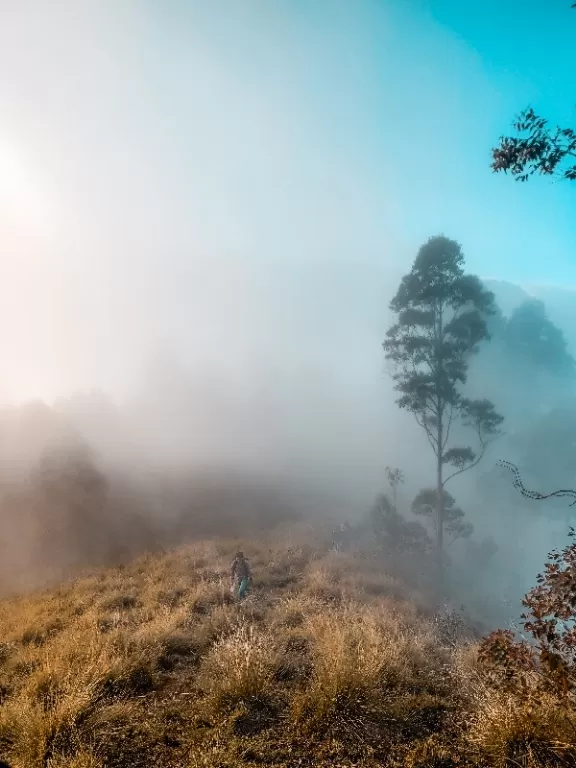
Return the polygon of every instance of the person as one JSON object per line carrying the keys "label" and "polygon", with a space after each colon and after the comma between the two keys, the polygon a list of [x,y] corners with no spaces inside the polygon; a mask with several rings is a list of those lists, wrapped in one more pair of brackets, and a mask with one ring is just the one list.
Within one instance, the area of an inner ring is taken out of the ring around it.
{"label": "person", "polygon": [[252,575],[249,562],[245,556],[243,551],[238,551],[231,565],[231,589],[234,595],[241,600],[245,597],[248,587],[252,579]]}
{"label": "person", "polygon": [[339,527],[332,530],[332,547],[333,551],[338,552],[341,550],[342,544],[342,534],[341,527]]}
{"label": "person", "polygon": [[351,541],[352,530],[349,522],[346,521],[333,531],[332,535],[333,551],[340,552],[349,548]]}

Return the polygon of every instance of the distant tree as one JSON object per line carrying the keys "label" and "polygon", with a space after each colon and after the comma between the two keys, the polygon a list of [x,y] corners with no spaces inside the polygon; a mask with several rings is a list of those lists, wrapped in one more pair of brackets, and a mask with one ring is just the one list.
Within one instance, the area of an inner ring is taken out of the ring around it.
{"label": "distant tree", "polygon": [[573,377],[575,372],[575,362],[568,350],[568,345],[563,331],[548,318],[544,302],[532,299],[523,303],[514,311],[502,330],[505,353],[512,356],[516,361],[520,360],[553,375]]}
{"label": "distant tree", "polygon": [[401,470],[397,468],[393,469],[387,465],[386,470],[389,485],[392,491],[393,497],[393,504],[396,509],[397,507],[397,496],[398,486],[404,484],[404,474]]}
{"label": "distant tree", "polygon": [[387,554],[405,554],[410,552],[420,554],[430,553],[433,548],[433,543],[428,534],[425,527],[417,521],[408,521],[399,513],[386,494],[381,494],[377,498],[371,511],[371,519],[372,529],[381,550]]}
{"label": "distant tree", "polygon": [[[448,547],[458,539],[470,537],[473,531],[473,525],[464,520],[464,511],[456,505],[456,500],[450,493],[445,490],[443,491],[444,533],[449,537]],[[422,489],[412,503],[412,510],[413,514],[428,517],[435,529],[438,523],[436,515],[437,501],[437,489]]]}
{"label": "distant tree", "polygon": [[32,485],[43,516],[42,548],[48,553],[58,553],[69,562],[90,562],[90,558],[96,558],[104,553],[110,545],[106,529],[104,514],[109,492],[109,485],[88,445],[78,438],[71,438],[61,444],[48,446],[32,473]]}
{"label": "distant tree", "polygon": [[[571,181],[576,180],[576,130],[558,127],[551,129],[547,120],[536,114],[532,108],[525,109],[512,125],[518,135],[511,137],[500,137],[498,146],[492,150],[492,169],[496,172],[509,172],[519,181],[526,181],[535,174],[552,176]],[[576,8],[576,4],[572,4],[571,8]]]}
{"label": "distant tree", "polygon": [[[509,428],[515,431],[525,432],[527,424],[531,423],[549,409],[571,397],[576,380],[576,366],[570,353],[564,332],[547,317],[545,306],[540,300],[531,299],[524,302],[513,311],[510,317],[490,325],[492,342],[484,347],[476,358],[470,361],[470,374],[473,391],[483,393],[496,399],[506,413]],[[525,386],[527,380],[532,384],[529,388]]]}
{"label": "distant tree", "polygon": [[[470,355],[478,350],[480,343],[488,338],[485,317],[494,311],[494,295],[485,290],[477,277],[463,273],[464,256],[458,243],[443,236],[436,236],[421,247],[410,272],[403,279],[390,307],[396,315],[396,322],[389,330],[383,345],[386,357],[392,364],[396,390],[401,394],[396,404],[412,413],[425,433],[436,458],[436,541],[439,575],[442,581],[445,517],[445,500],[444,487],[450,479],[476,466],[482,458],[489,442],[496,435],[503,420],[489,400],[469,400],[462,395],[462,388],[466,381]],[[469,446],[449,447],[451,427],[456,418],[475,431],[478,444],[476,452]],[[453,472],[446,478],[444,469],[451,465]]]}

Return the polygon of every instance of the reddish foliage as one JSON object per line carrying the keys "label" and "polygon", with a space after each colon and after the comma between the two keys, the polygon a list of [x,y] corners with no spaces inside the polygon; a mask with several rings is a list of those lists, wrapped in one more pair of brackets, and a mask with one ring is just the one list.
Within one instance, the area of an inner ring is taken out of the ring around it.
{"label": "reddish foliage", "polygon": [[486,674],[493,685],[511,691],[525,690],[527,686],[527,678],[530,673],[535,673],[537,664],[533,648],[526,643],[516,641],[513,631],[507,630],[497,630],[486,637],[481,644],[479,651],[479,659]]}
{"label": "reddish foliage", "polygon": [[[533,644],[517,641],[511,631],[498,630],[485,638],[480,648],[479,658],[490,679],[501,687],[518,690],[528,690],[528,676],[533,677],[532,691],[545,691],[563,700],[572,699],[576,696],[576,543],[572,543],[560,552],[551,552],[543,574],[538,575],[537,586],[528,593],[522,603],[527,610],[522,616],[524,630],[532,636]],[[574,537],[575,531],[571,530],[570,535]]]}

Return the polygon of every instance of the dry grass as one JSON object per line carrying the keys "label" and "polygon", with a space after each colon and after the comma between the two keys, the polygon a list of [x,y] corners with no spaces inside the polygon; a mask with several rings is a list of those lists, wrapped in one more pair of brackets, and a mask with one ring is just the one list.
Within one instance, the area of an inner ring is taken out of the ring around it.
{"label": "dry grass", "polygon": [[259,631],[255,626],[242,624],[231,634],[217,641],[210,650],[202,664],[198,678],[198,683],[202,691],[206,693],[205,714],[213,711],[217,713],[232,710],[239,705],[254,699],[265,697],[271,693],[271,687],[274,677],[274,665],[276,654],[275,641],[272,635],[265,631]]}
{"label": "dry grass", "polygon": [[[0,616],[0,756],[13,768],[196,768],[315,765],[408,766],[412,768],[501,767],[544,768],[575,764],[576,721],[545,700],[528,712],[518,702],[487,690],[477,666],[473,645],[448,643],[420,609],[426,600],[386,573],[381,563],[358,555],[328,555],[306,530],[299,539],[292,530],[255,543],[237,541],[200,543],[174,552],[140,558],[127,566],[94,572],[49,591],[3,601]],[[254,593],[241,605],[232,602],[228,588],[228,562],[240,545],[250,554],[255,574]]]}
{"label": "dry grass", "polygon": [[470,734],[470,742],[476,746],[481,754],[488,756],[494,768],[505,768],[510,765],[516,765],[525,768],[537,768],[549,765],[576,765],[576,713],[560,709],[554,701],[543,696],[535,706],[523,705],[510,696],[491,693],[486,691],[473,723]]}

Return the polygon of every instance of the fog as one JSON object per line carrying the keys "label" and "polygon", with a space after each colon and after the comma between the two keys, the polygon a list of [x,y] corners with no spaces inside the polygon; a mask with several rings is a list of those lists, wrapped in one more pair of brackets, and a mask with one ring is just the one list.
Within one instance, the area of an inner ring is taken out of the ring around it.
{"label": "fog", "polygon": [[[356,90],[362,74],[340,63],[341,87],[319,113],[297,86],[316,71],[311,46],[303,57],[301,31],[278,29],[273,45],[264,33],[280,19],[263,19],[255,30],[256,8],[236,13],[230,4],[211,14],[204,4],[191,4],[187,12],[175,4],[159,17],[155,4],[59,3],[48,7],[37,2],[2,8],[0,67],[2,133],[0,143],[2,278],[0,285],[1,396],[4,403],[2,453],[5,482],[31,483],[38,466],[63,446],[70,453],[91,448],[93,461],[108,479],[122,475],[124,484],[150,486],[152,474],[223,473],[224,483],[236,483],[240,474],[259,487],[272,482],[293,494],[322,494],[322,507],[337,516],[368,503],[380,485],[384,465],[407,458],[410,449],[389,437],[404,426],[391,401],[379,348],[388,319],[386,306],[402,271],[381,200],[367,185],[361,153],[322,139],[323,130],[345,102],[353,112],[364,97]],[[13,563],[3,568],[5,580],[59,565],[78,561],[71,536],[47,514],[43,490],[42,503],[29,501],[26,525],[6,500],[2,542]],[[51,527],[59,554],[51,558],[40,533]],[[174,510],[156,500],[146,514],[168,519]],[[321,66],[338,64],[328,48]],[[232,38],[235,23],[242,27],[241,44]],[[263,57],[269,60],[266,72],[257,72]],[[94,545],[94,558],[102,557],[102,544]],[[146,493],[138,488],[138,508]]]}
{"label": "fog", "polygon": [[[378,135],[373,100],[394,98],[375,87],[371,55],[394,35],[380,11],[378,34],[371,24],[376,12],[370,3],[354,14],[345,3],[334,3],[333,29],[319,18],[307,26],[288,4],[124,2],[2,3],[0,31],[0,243],[1,455],[3,486],[2,539],[4,588],[38,583],[84,565],[126,557],[140,549],[170,545],[187,536],[223,534],[316,512],[338,518],[362,516],[383,487],[387,464],[407,470],[406,499],[432,477],[433,457],[415,422],[396,407],[380,344],[390,321],[388,304],[420,244],[420,226],[406,228],[391,166],[370,154],[370,143]],[[498,537],[502,524],[476,496],[476,475],[458,485],[459,499],[481,533]],[[538,531],[526,542],[530,552],[520,568],[503,550],[502,565],[526,584],[544,557]],[[80,508],[91,516],[82,532],[75,516]],[[452,118],[449,112],[435,124],[439,134]],[[472,244],[472,268],[481,268]],[[455,91],[437,97],[451,103]],[[452,220],[440,215],[438,230]]]}

